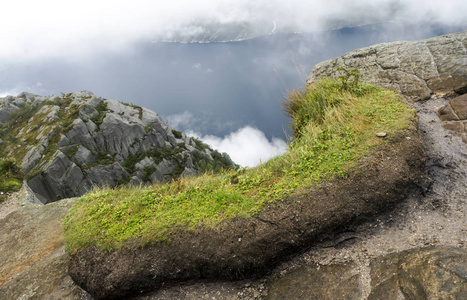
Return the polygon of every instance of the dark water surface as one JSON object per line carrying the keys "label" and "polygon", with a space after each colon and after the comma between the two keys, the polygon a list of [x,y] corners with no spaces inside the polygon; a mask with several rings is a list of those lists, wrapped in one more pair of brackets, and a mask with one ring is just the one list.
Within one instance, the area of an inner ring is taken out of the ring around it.
{"label": "dark water surface", "polygon": [[287,89],[304,86],[307,74],[316,63],[338,56],[355,49],[377,43],[399,40],[415,40],[458,31],[466,28],[442,27],[431,24],[405,25],[394,24],[378,24],[311,34],[278,34],[237,42],[193,44],[167,43],[140,43],[127,53],[105,53],[77,60],[51,59],[34,63],[1,64],[0,73],[0,92],[20,87],[25,90],[43,95],[49,95],[84,90],[89,90],[102,97],[128,102],[147,107],[164,117],[187,112],[177,125],[178,129],[185,131],[191,129],[203,135],[208,134],[222,136],[248,125],[256,127],[265,133],[268,138],[275,137],[285,138],[288,119],[282,112],[281,104]]}

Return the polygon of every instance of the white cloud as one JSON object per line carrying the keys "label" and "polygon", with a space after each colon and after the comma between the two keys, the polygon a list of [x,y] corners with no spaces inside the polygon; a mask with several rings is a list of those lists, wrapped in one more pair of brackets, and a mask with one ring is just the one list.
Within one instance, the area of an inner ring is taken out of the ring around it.
{"label": "white cloud", "polygon": [[266,137],[264,133],[258,129],[250,126],[246,126],[222,138],[210,135],[200,136],[194,132],[187,132],[188,135],[191,135],[201,139],[201,140],[220,152],[227,152],[234,162],[243,166],[247,166],[252,167],[264,162],[273,157],[284,153],[287,149],[287,144],[282,139],[274,138],[270,142]]}
{"label": "white cloud", "polygon": [[166,117],[167,121],[170,125],[171,126],[177,128],[182,128],[190,126],[194,120],[194,117],[192,113],[188,111],[184,111],[183,113],[170,115]]}
{"label": "white cloud", "polygon": [[17,96],[20,92],[21,94],[21,91],[15,88],[15,89],[0,91],[0,97],[13,96]]}
{"label": "white cloud", "polygon": [[222,31],[221,27],[234,24],[229,30],[250,26],[257,32],[269,33],[277,25],[275,32],[286,31],[316,31],[330,26],[383,21],[429,21],[455,25],[465,25],[467,1],[447,0],[441,2],[433,0],[415,0],[411,1],[391,0],[358,0],[354,1],[340,0],[305,1],[301,0],[210,0],[198,1],[180,0],[166,1],[138,0],[128,1],[92,0],[70,1],[48,0],[14,0],[1,3],[2,17],[0,21],[1,59],[21,60],[58,56],[75,57],[100,52],[129,50],[135,42],[175,36],[199,34],[205,32],[207,23]]}
{"label": "white cloud", "polygon": [[29,92],[36,93],[45,92],[45,90],[41,82],[37,82],[37,83],[31,86],[22,85],[18,85],[15,87],[11,89],[5,90],[0,90],[0,97],[12,96],[16,96],[21,93],[24,92]]}

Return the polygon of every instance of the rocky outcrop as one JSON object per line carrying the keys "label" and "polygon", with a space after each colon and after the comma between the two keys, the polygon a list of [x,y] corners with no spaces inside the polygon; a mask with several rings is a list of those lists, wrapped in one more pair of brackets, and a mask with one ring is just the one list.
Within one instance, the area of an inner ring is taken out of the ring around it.
{"label": "rocky outcrop", "polygon": [[165,285],[187,280],[200,279],[212,279],[237,280],[262,275],[291,254],[302,250],[323,237],[352,224],[361,222],[393,207],[409,195],[420,191],[420,185],[423,180],[425,157],[420,138],[414,126],[410,130],[396,137],[360,162],[359,168],[354,169],[346,179],[338,179],[308,188],[306,192],[290,196],[286,199],[269,205],[259,214],[247,219],[239,218],[227,220],[214,228],[198,228],[194,231],[180,229],[169,235],[170,243],[157,243],[140,248],[105,251],[93,246],[72,254],[69,269],[69,274],[77,284],[98,299],[117,299],[125,296],[158,289]]}
{"label": "rocky outcrop", "polygon": [[27,184],[33,191],[41,202],[46,203],[65,198],[80,196],[96,186],[116,186],[120,184],[140,184],[167,181],[180,176],[192,175],[212,169],[231,168],[236,167],[227,154],[221,154],[199,141],[169,127],[156,113],[138,106],[104,99],[86,91],[61,96],[43,97],[28,93],[23,93],[15,97],[0,98],[0,155],[15,158],[25,175]]}
{"label": "rocky outcrop", "polygon": [[321,76],[336,77],[343,75],[339,68],[360,70],[361,80],[381,85],[417,100],[430,98],[433,93],[443,95],[456,93],[461,94],[467,92],[467,31],[457,33],[419,41],[383,43],[350,52],[340,57],[317,64],[310,73],[307,84]]}

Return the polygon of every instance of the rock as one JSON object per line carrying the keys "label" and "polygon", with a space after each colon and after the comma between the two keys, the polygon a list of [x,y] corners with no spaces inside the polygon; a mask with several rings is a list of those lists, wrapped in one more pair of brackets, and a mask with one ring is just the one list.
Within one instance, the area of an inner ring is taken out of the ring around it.
{"label": "rock", "polygon": [[96,135],[96,139],[104,142],[98,144],[99,150],[106,152],[112,155],[117,153],[121,155],[126,159],[129,155],[129,148],[135,140],[140,140],[144,137],[145,133],[144,127],[139,124],[134,124],[128,123],[120,118],[120,116],[113,114],[107,114],[103,122],[100,126],[100,131]]}
{"label": "rock", "polygon": [[355,271],[355,265],[350,262],[345,264],[323,265],[307,265],[293,271],[273,282],[270,286],[267,299],[270,300],[283,300],[294,299],[298,300],[303,299],[348,299],[350,300],[362,298],[361,275]]}
{"label": "rock", "polygon": [[385,132],[380,132],[376,133],[376,136],[379,137],[386,137],[387,135],[387,133]]}
{"label": "rock", "polygon": [[35,192],[37,196],[44,204],[66,198],[70,198],[80,194],[84,194],[87,190],[87,185],[82,183],[86,181],[82,171],[78,166],[69,160],[63,152],[57,151],[48,164],[44,166],[44,171],[27,181],[27,185]]}
{"label": "rock", "polygon": [[454,121],[452,122],[444,122],[442,125],[445,129],[453,131],[458,133],[462,133],[465,131],[464,127],[464,123],[461,121]]}
{"label": "rock", "polygon": [[377,300],[381,299],[392,300],[427,299],[467,299],[467,250],[451,247],[431,247],[429,248],[417,248],[389,254],[372,259],[369,266],[370,286],[370,291],[367,297],[363,297],[365,288],[361,283],[367,271],[353,262],[338,263],[327,265],[308,264],[292,271],[271,282],[267,299],[358,299]]}
{"label": "rock", "polygon": [[96,158],[94,154],[88,149],[81,145],[74,145],[73,148],[75,149],[77,148],[76,152],[71,158],[71,160],[77,164],[79,167],[79,165],[84,166],[88,166],[96,162]]}
{"label": "rock", "polygon": [[80,118],[84,121],[87,122],[87,121],[92,119],[98,115],[99,115],[99,113],[93,106],[88,104],[85,104],[81,106],[79,113]]}
{"label": "rock", "polygon": [[26,173],[30,171],[33,167],[37,165],[37,163],[41,160],[42,156],[42,152],[45,150],[45,146],[40,145],[34,148],[33,148],[27,152],[23,159],[21,166],[22,171]]}
{"label": "rock", "polygon": [[84,121],[79,118],[73,121],[73,126],[70,131],[65,134],[68,139],[71,143],[81,145],[86,148],[95,153],[98,151],[98,146],[94,137],[91,136],[86,125]]}
{"label": "rock", "polygon": [[437,110],[437,113],[441,121],[459,121],[459,118],[450,105],[446,105]]}
{"label": "rock", "polygon": [[105,165],[98,165],[91,168],[85,171],[86,178],[95,185],[102,186],[106,185],[115,186],[117,185],[130,175],[120,164],[115,162],[111,164]]}
{"label": "rock", "polygon": [[414,249],[392,254],[376,259],[370,264],[371,270],[371,284],[372,288],[368,299],[386,299],[390,300],[403,299],[467,299],[467,250],[456,248],[434,248]]}
{"label": "rock", "polygon": [[455,98],[450,101],[450,104],[452,108],[460,120],[467,120],[467,93],[463,95]]}
{"label": "rock", "polygon": [[439,117],[442,122],[442,126],[449,131],[455,135],[460,137],[464,142],[467,142],[467,132],[466,128],[467,118],[467,94],[464,94],[453,99],[449,101],[449,103],[443,106],[436,110]]}
{"label": "rock", "polygon": [[317,64],[310,73],[307,84],[319,77],[337,77],[341,75],[340,68],[360,70],[361,80],[381,85],[401,93],[415,100],[428,99],[433,94],[443,95],[456,93],[461,94],[467,91],[467,54],[465,50],[467,46],[467,31],[452,34],[419,41],[384,43],[375,45],[350,52],[340,57]]}

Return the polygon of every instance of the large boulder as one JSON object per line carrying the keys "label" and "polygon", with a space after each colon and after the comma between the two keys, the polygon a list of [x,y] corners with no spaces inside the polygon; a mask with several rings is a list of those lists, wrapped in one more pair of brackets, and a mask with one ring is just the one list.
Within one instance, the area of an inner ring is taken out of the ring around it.
{"label": "large boulder", "polygon": [[433,93],[442,95],[456,93],[461,94],[467,92],[467,31],[418,41],[383,43],[355,50],[337,58],[319,63],[312,70],[307,80],[308,84],[319,77],[325,76],[330,77],[337,77],[343,75],[339,68],[360,70],[361,80],[381,85],[401,93],[416,100],[429,98]]}

